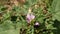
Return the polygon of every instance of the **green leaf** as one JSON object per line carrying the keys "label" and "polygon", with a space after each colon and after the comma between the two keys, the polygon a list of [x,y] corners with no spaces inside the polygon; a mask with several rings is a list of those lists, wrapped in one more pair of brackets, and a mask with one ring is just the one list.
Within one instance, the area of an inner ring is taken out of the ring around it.
{"label": "green leaf", "polygon": [[53,17],[53,18],[58,20],[59,22],[60,20],[60,1],[59,3],[60,0],[54,0],[52,4],[51,13],[52,11]]}

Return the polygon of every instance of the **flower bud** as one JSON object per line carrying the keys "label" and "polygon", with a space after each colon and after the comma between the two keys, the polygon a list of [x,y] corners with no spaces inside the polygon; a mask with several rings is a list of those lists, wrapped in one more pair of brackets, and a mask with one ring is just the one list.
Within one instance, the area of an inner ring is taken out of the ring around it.
{"label": "flower bud", "polygon": [[39,22],[35,22],[34,24],[34,28],[38,28],[40,25],[40,23]]}

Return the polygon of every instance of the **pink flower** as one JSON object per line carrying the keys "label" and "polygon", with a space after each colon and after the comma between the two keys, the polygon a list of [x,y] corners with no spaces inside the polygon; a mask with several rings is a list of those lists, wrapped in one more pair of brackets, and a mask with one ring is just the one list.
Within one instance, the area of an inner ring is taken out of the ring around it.
{"label": "pink flower", "polygon": [[27,23],[29,23],[36,17],[34,15],[30,13],[31,14],[27,14],[26,19],[27,19]]}

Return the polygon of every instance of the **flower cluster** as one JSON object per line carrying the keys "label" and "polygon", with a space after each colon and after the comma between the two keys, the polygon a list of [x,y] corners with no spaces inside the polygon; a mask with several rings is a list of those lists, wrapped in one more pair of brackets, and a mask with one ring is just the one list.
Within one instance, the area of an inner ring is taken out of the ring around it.
{"label": "flower cluster", "polygon": [[26,19],[27,23],[30,23],[35,17],[33,14],[29,13],[28,15],[27,13]]}

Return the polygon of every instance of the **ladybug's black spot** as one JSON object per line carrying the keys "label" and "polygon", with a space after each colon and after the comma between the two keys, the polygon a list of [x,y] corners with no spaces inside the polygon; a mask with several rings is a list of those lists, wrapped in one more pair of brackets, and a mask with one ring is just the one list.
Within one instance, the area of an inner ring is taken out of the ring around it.
{"label": "ladybug's black spot", "polygon": [[11,21],[16,21],[17,20],[17,16],[11,16]]}

